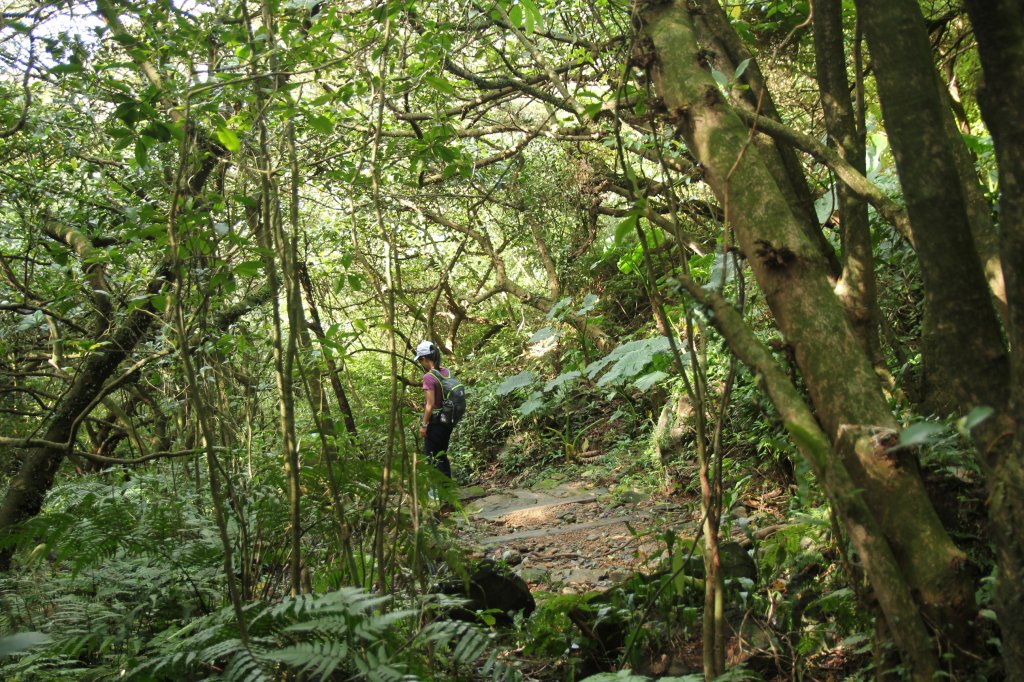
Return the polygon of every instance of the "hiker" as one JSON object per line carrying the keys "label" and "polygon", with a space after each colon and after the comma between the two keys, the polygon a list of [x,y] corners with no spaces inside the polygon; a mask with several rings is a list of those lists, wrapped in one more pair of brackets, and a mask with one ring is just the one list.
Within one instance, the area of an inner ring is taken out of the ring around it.
{"label": "hiker", "polygon": [[419,432],[424,441],[424,450],[427,460],[449,479],[451,478],[451,468],[447,453],[454,424],[441,422],[439,418],[443,399],[441,382],[434,372],[445,378],[450,377],[450,369],[440,367],[440,352],[436,345],[428,341],[423,341],[417,345],[414,361],[418,362],[425,372],[421,382],[425,393],[425,405]]}

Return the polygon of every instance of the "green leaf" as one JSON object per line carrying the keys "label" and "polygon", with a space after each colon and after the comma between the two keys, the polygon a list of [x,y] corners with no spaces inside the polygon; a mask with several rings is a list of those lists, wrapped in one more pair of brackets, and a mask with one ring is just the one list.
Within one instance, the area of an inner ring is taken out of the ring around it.
{"label": "green leaf", "polygon": [[584,315],[590,312],[596,305],[599,302],[600,298],[593,294],[588,294],[583,300],[580,307],[576,312],[577,315]]}
{"label": "green leaf", "polygon": [[712,68],[711,73],[712,77],[719,86],[723,89],[727,89],[729,84],[728,78],[720,71],[716,69]]}
{"label": "green leaf", "polygon": [[537,25],[543,27],[543,16],[535,3],[531,0],[519,0],[519,5],[524,9],[524,15],[525,29],[527,33],[533,33]]}
{"label": "green leaf", "polygon": [[136,142],[134,150],[134,157],[136,162],[140,168],[145,168],[148,164],[148,146],[144,139],[140,138]]}
{"label": "green leaf", "polygon": [[149,136],[161,142],[168,142],[171,138],[171,131],[167,125],[158,121],[151,121],[141,132],[141,134]]}
{"label": "green leaf", "polygon": [[533,373],[528,370],[524,370],[517,374],[504,380],[496,389],[496,395],[505,395],[517,389],[528,386],[533,383],[535,378]]}
{"label": "green leaf", "polygon": [[751,60],[752,59],[748,58],[740,62],[735,71],[734,76],[734,80],[739,80],[749,65]]}
{"label": "green leaf", "polygon": [[429,85],[442,94],[449,95],[456,95],[456,89],[445,79],[441,77],[429,74],[426,74],[424,79]]}
{"label": "green leaf", "polygon": [[615,230],[615,242],[617,246],[621,246],[625,242],[626,236],[634,232],[637,225],[638,217],[635,213],[628,216],[618,224]]}
{"label": "green leaf", "polygon": [[658,370],[644,375],[632,383],[636,388],[642,392],[646,392],[648,390],[654,385],[669,377],[670,375],[662,371]]}
{"label": "green leaf", "polygon": [[37,310],[24,316],[19,323],[16,329],[17,332],[25,331],[42,326],[45,322],[43,311]]}
{"label": "green leaf", "polygon": [[0,637],[0,656],[7,656],[25,651],[34,647],[48,643],[52,640],[50,637],[44,633],[32,631],[26,631],[2,637]]}
{"label": "green leaf", "polygon": [[938,435],[944,432],[945,428],[937,424],[926,422],[919,422],[909,426],[901,431],[899,438],[899,447],[909,447],[923,444],[935,440]]}
{"label": "green leaf", "polygon": [[241,147],[241,143],[239,138],[236,133],[226,128],[222,127],[217,129],[215,134],[219,142],[232,153],[236,153],[240,151]]}
{"label": "green leaf", "polygon": [[534,344],[539,343],[557,335],[558,333],[557,329],[550,327],[545,327],[535,332],[526,343],[529,344]]}
{"label": "green leaf", "polygon": [[542,393],[538,391],[533,393],[528,400],[521,405],[518,409],[519,413],[523,416],[528,416],[542,409],[545,405]]}
{"label": "green leaf", "polygon": [[321,134],[328,135],[332,133],[334,129],[334,122],[325,116],[310,115],[306,117],[310,127]]}
{"label": "green leaf", "polygon": [[263,267],[262,261],[258,260],[249,260],[241,263],[234,267],[235,274],[241,277],[250,277],[256,275]]}
{"label": "green leaf", "polygon": [[561,374],[546,383],[543,389],[545,393],[550,391],[566,383],[573,381],[581,376],[581,372],[575,371],[576,370]]}
{"label": "green leaf", "polygon": [[517,4],[509,10],[508,14],[512,24],[518,28],[524,28],[524,13],[522,7]]}
{"label": "green leaf", "polygon": [[961,432],[969,434],[971,430],[989,418],[994,412],[993,408],[986,406],[979,406],[972,409],[970,413],[958,420],[958,427]]}
{"label": "green leaf", "polygon": [[162,312],[166,310],[167,300],[167,296],[164,294],[158,294],[150,297],[150,300],[154,308],[159,311]]}
{"label": "green leaf", "polygon": [[609,364],[613,365],[611,370],[599,381],[599,385],[606,385],[611,382],[630,379],[640,373],[654,360],[657,355],[669,352],[671,347],[668,339],[662,335],[645,339],[636,340],[620,345],[605,357],[589,364],[584,371],[587,377],[593,379],[605,369]]}
{"label": "green leaf", "polygon": [[49,69],[50,73],[59,75],[62,74],[78,73],[83,71],[83,67],[81,63],[73,61],[65,64],[59,64]]}

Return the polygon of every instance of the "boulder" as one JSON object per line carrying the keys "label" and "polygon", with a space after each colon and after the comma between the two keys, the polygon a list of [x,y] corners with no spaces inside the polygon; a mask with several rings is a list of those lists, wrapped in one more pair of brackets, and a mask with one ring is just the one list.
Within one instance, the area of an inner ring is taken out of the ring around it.
{"label": "boulder", "polygon": [[463,598],[467,600],[465,604],[447,610],[446,617],[454,620],[477,621],[476,611],[488,611],[498,625],[512,625],[515,613],[522,612],[526,618],[536,609],[536,603],[526,582],[514,573],[502,569],[494,561],[482,560],[476,564],[466,579],[452,578],[439,583],[431,589],[431,593]]}

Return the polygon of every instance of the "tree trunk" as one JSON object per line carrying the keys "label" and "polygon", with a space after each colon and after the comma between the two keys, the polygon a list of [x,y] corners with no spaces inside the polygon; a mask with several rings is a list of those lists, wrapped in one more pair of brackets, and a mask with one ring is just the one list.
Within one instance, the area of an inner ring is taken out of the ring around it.
{"label": "tree trunk", "polygon": [[971,231],[965,196],[955,153],[948,134],[951,114],[939,95],[925,24],[916,0],[856,0],[873,61],[882,108],[917,247],[924,286],[924,317],[922,335],[924,409],[946,415],[978,405],[999,406],[1005,399],[1008,365],[999,325]]}
{"label": "tree trunk", "polygon": [[1000,447],[992,448],[988,474],[990,518],[999,569],[999,578],[996,585],[996,609],[1002,633],[1003,657],[1008,680],[1024,679],[1024,535],[1020,532],[1024,525],[1024,120],[1019,113],[1024,97],[1024,8],[1018,0],[966,0],[965,4],[973,25],[985,78],[978,97],[984,119],[992,135],[999,165],[1001,254],[1006,285],[1011,355],[1009,422],[1015,433],[1011,443],[1005,442],[1007,434],[998,434]]}
{"label": "tree trunk", "polygon": [[[94,351],[87,357],[70,389],[54,409],[42,439],[50,442],[68,443],[68,448],[36,447],[29,451],[20,469],[11,483],[0,509],[0,536],[10,536],[18,524],[38,514],[64,456],[73,448],[77,428],[81,421],[96,404],[106,382],[142,339],[148,335],[154,321],[160,315],[148,301],[132,312],[114,334],[110,344]],[[164,263],[146,288],[150,297],[158,294],[173,277],[173,271]],[[0,549],[0,571],[8,572],[15,548],[14,544],[4,544]]]}
{"label": "tree trunk", "polygon": [[[829,138],[841,157],[851,164],[861,175],[866,175],[865,143],[858,131],[847,77],[843,36],[841,0],[820,0],[815,4],[813,14],[815,57],[821,102]],[[880,352],[876,311],[874,264],[867,206],[865,202],[854,196],[844,183],[836,183],[840,216],[842,274],[836,286],[836,292],[847,311],[858,335],[873,362],[879,364]]]}
{"label": "tree trunk", "polygon": [[[781,123],[778,111],[757,61],[734,30],[719,0],[700,0],[702,13],[695,15],[695,21],[702,43],[713,47],[711,58],[715,60],[719,70],[731,77],[741,62],[747,61],[747,67],[738,82],[748,85],[747,89],[735,91],[738,106]],[[765,164],[778,184],[779,188],[808,238],[823,258],[830,276],[836,279],[841,273],[841,265],[832,246],[825,237],[818,222],[813,199],[799,160],[792,148],[781,142],[758,135],[754,140]]]}
{"label": "tree trunk", "polygon": [[883,396],[871,365],[829,283],[820,257],[755,151],[747,145],[748,131],[725,103],[717,86],[703,66],[690,16],[681,1],[642,13],[645,33],[653,44],[652,78],[669,116],[677,123],[690,149],[706,168],[706,180],[720,198],[728,179],[734,190],[730,198],[733,229],[782,332],[791,344],[820,421],[873,510],[909,584],[918,594],[929,621],[944,624],[965,623],[974,616],[972,585],[965,572],[966,556],[950,540],[929,500],[909,455],[893,455],[886,448],[898,427]]}
{"label": "tree trunk", "polygon": [[[351,406],[341,381],[339,373],[345,370],[338,365],[331,351],[325,347],[323,351],[323,357],[328,370],[328,377],[340,409],[346,430],[350,435],[355,435],[357,430]],[[299,263],[298,268],[298,277],[305,294],[310,316],[310,327],[322,345],[326,337],[315,301],[306,263]]]}

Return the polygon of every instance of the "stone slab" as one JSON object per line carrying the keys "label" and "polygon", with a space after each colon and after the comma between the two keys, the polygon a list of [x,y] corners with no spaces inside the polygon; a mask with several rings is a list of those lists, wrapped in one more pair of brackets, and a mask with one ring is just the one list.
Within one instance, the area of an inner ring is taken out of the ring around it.
{"label": "stone slab", "polygon": [[623,523],[638,521],[636,516],[622,516],[600,519],[589,522],[517,532],[500,536],[493,536],[480,539],[479,544],[486,546],[498,545],[528,539],[553,536]]}
{"label": "stone slab", "polygon": [[589,490],[578,483],[566,483],[553,488],[515,489],[501,493],[492,494],[475,500],[465,508],[467,513],[484,519],[493,520],[514,512],[577,502],[581,503],[595,500],[607,491],[600,489]]}
{"label": "stone slab", "polygon": [[594,502],[598,499],[597,495],[590,494],[568,498],[545,501],[541,498],[532,501],[526,500],[513,500],[508,504],[478,511],[470,510],[477,517],[488,520],[496,520],[514,513],[524,511],[537,511],[573,503],[580,504]]}

